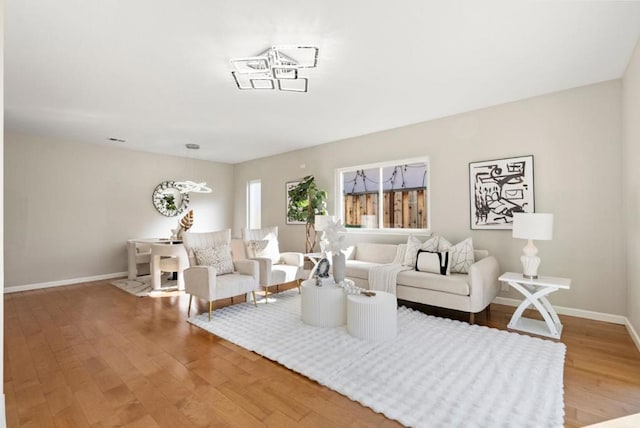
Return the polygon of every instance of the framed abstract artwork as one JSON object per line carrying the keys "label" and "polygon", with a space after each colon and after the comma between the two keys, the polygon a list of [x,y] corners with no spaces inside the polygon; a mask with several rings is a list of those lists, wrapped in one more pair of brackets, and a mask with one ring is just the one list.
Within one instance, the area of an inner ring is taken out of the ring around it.
{"label": "framed abstract artwork", "polygon": [[497,230],[512,229],[514,213],[524,212],[529,213],[534,212],[534,188],[533,155],[469,163],[470,203],[470,221],[471,229],[488,230]]}
{"label": "framed abstract artwork", "polygon": [[304,221],[300,221],[293,219],[289,216],[289,207],[291,198],[289,196],[289,191],[297,186],[301,181],[290,181],[286,183],[286,203],[285,207],[286,219],[286,224],[291,225],[303,225],[307,223]]}

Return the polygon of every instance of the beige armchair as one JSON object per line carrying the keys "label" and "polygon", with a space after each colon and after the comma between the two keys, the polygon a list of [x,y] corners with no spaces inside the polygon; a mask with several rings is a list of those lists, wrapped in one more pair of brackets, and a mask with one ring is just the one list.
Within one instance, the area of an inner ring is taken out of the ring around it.
{"label": "beige armchair", "polygon": [[300,291],[299,280],[303,275],[303,267],[304,257],[302,253],[292,252],[280,252],[278,240],[278,227],[270,227],[259,229],[242,229],[242,238],[246,257],[250,260],[258,261],[259,267],[259,284],[265,291],[265,299],[268,303],[269,287],[296,281],[298,289]]}
{"label": "beige armchair", "polygon": [[[230,242],[230,229],[218,232],[198,233],[183,232],[183,243],[188,254],[190,267],[184,270],[185,291],[190,294],[188,314],[189,317],[193,295],[209,302],[209,320],[211,320],[212,305],[213,301],[245,294],[251,293],[255,306],[256,302],[255,291],[258,287],[259,276],[258,271],[258,262],[250,260],[244,260],[232,261]],[[214,254],[210,260],[206,260],[204,255],[208,252]],[[211,262],[210,265],[198,264],[198,261]]]}

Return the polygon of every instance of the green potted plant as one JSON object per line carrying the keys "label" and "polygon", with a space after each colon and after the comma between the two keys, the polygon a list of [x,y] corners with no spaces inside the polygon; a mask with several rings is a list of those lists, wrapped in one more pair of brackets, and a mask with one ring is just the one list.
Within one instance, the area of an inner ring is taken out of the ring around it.
{"label": "green potted plant", "polygon": [[317,238],[316,232],[314,226],[316,215],[327,215],[326,205],[327,191],[318,188],[313,175],[303,177],[300,182],[288,191],[289,201],[287,209],[287,215],[290,220],[296,221],[305,222],[306,226],[306,237],[305,248],[307,253],[313,252],[316,244]]}

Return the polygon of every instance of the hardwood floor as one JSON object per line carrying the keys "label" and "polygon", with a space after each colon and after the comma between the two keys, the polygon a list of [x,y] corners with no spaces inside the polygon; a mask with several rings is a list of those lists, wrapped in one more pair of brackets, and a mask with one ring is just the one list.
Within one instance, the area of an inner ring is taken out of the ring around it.
{"label": "hardwood floor", "polygon": [[[179,427],[234,426],[386,427],[398,424],[334,392],[257,355],[186,323],[188,296],[156,298],[137,298],[101,281],[62,287],[5,295],[5,390],[8,427],[73,427],[78,426]],[[565,316],[561,316],[564,327],[562,342],[567,345],[565,372],[565,422],[567,426],[579,426],[640,412],[640,354],[623,326]],[[484,313],[476,317],[476,323],[504,329],[514,308],[493,304],[489,320]],[[432,314],[466,320],[466,314],[432,308],[421,308]],[[198,312],[207,310],[206,303],[199,303]],[[216,301],[216,308],[231,303]]]}

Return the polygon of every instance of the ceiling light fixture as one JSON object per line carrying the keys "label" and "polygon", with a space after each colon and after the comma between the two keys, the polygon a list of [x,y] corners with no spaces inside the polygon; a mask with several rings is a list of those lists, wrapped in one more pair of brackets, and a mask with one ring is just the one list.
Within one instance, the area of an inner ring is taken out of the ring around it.
{"label": "ceiling light fixture", "polygon": [[238,89],[244,90],[255,89],[277,89],[281,91],[296,92],[308,92],[308,79],[299,75],[300,69],[317,67],[318,48],[311,46],[273,46],[253,57],[231,59],[233,69],[232,74]]}
{"label": "ceiling light fixture", "polygon": [[211,193],[212,189],[206,186],[206,182],[202,182],[198,183],[188,180],[186,181],[182,181],[174,182],[174,187],[178,189],[181,194],[188,193]]}
{"label": "ceiling light fixture", "polygon": [[187,149],[196,150],[200,149],[200,145],[198,144],[192,143],[188,143],[184,145]]}

